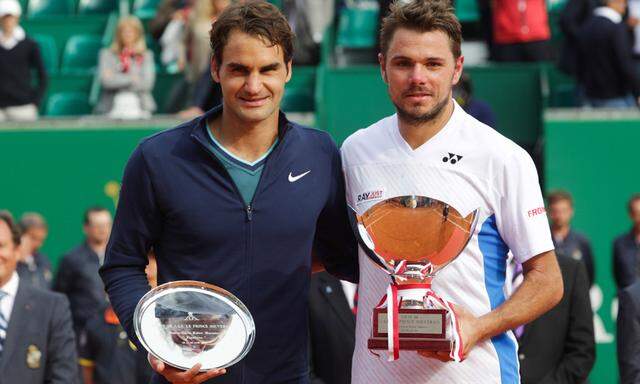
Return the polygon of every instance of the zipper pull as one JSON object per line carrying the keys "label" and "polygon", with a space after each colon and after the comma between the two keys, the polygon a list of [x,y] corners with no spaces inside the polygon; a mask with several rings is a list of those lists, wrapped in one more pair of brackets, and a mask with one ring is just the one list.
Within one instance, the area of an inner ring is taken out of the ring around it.
{"label": "zipper pull", "polygon": [[252,220],[253,210],[251,205],[247,205],[246,209],[247,221],[251,221]]}

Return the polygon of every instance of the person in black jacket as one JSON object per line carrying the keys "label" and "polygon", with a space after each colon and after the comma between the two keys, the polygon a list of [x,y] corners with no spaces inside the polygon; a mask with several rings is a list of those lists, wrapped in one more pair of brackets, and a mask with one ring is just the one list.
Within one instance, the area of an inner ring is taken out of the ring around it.
{"label": "person in black jacket", "polygon": [[107,305],[107,300],[103,284],[98,271],[104,260],[104,254],[111,230],[112,220],[110,212],[104,208],[96,206],[90,208],[85,212],[83,230],[86,236],[85,241],[65,255],[60,263],[54,283],[54,290],[66,294],[70,302],[76,336],[79,337],[87,321],[97,313],[105,309]]}
{"label": "person in black jacket", "polygon": [[564,41],[562,47],[560,57],[559,68],[567,74],[576,77],[579,65],[580,53],[578,48],[579,34],[581,28],[586,20],[590,18],[596,6],[596,0],[568,0],[560,15],[560,27],[564,37]]}
{"label": "person in black jacket", "polygon": [[632,57],[632,49],[627,26],[622,22],[626,7],[626,0],[607,0],[606,5],[595,9],[592,16],[588,19],[580,30],[578,39],[581,52],[579,75],[579,81],[584,88],[587,104],[593,107],[620,108],[629,108],[637,105],[637,99],[640,94],[640,79]]}
{"label": "person in black jacket", "polygon": [[[47,75],[38,45],[35,41],[26,36],[25,32],[19,25],[19,20],[21,13],[21,8],[17,0],[0,0],[0,122],[9,120],[14,121],[32,121],[37,119],[38,115],[37,106],[40,102],[47,86]],[[32,70],[38,74],[38,85],[35,89],[32,85]]]}
{"label": "person in black jacket", "polygon": [[310,376],[311,384],[351,384],[351,365],[355,342],[355,312],[358,303],[355,299],[356,287],[352,284],[338,279],[325,272],[313,274],[311,280],[309,302],[309,312],[311,372]]}
{"label": "person in black jacket", "polygon": [[640,280],[636,282],[619,293],[619,308],[617,322],[617,354],[619,367],[620,379],[620,384],[636,384],[640,383]]}
{"label": "person in black jacket", "polygon": [[586,381],[595,361],[595,342],[593,324],[593,316],[589,296],[589,286],[586,270],[582,262],[571,258],[559,255],[558,259],[564,283],[564,293],[563,298],[557,306],[534,321],[526,325],[519,339],[519,355],[522,384],[549,383],[578,384]]}
{"label": "person in black jacket", "polygon": [[613,247],[613,264],[614,278],[618,289],[622,290],[637,281],[640,273],[640,194],[635,194],[630,199],[628,203],[628,213],[633,225],[630,231],[617,237],[614,242]]}
{"label": "person in black jacket", "polygon": [[44,218],[40,214],[33,212],[26,212],[21,218],[19,223],[23,236],[21,244],[21,259],[18,264],[17,271],[20,277],[34,286],[45,289],[50,289],[53,278],[51,264],[47,256],[39,251],[48,235],[48,226]]}
{"label": "person in black jacket", "polygon": [[571,221],[574,215],[573,200],[572,196],[566,191],[554,191],[547,196],[553,242],[556,249],[556,254],[566,256],[584,262],[588,275],[589,287],[594,283],[594,259],[592,249],[589,240],[582,234],[574,230],[571,226]]}

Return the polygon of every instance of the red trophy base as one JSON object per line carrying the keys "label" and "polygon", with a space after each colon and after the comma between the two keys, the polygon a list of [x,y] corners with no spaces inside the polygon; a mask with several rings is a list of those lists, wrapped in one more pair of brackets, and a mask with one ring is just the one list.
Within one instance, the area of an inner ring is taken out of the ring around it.
{"label": "red trophy base", "polygon": [[[446,319],[447,311],[444,309],[419,309],[401,308],[398,310],[399,350],[416,350],[439,351],[450,352],[452,341],[446,338]],[[374,350],[387,350],[388,346],[387,331],[387,308],[374,308],[373,313],[373,337],[368,340],[368,348]]]}

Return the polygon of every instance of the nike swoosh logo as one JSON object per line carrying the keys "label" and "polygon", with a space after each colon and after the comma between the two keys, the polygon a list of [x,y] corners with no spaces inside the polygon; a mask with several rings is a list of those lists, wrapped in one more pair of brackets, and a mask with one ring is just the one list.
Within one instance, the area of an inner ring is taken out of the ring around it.
{"label": "nike swoosh logo", "polygon": [[288,177],[288,181],[292,183],[297,181],[311,172],[310,170],[307,171],[297,176],[293,176],[291,172],[289,173]]}

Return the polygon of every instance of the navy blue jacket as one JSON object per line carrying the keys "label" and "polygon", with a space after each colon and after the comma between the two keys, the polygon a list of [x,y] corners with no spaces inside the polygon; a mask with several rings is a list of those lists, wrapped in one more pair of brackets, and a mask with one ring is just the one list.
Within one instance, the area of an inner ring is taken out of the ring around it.
{"label": "navy blue jacket", "polygon": [[631,285],[636,281],[640,275],[640,244],[636,243],[635,235],[632,230],[615,239],[613,246],[613,268],[615,281],[618,289],[621,290]]}
{"label": "navy blue jacket", "polygon": [[[328,134],[291,123],[280,112],[279,141],[267,159],[252,202],[247,207],[224,167],[209,149],[206,120],[222,110],[217,108],[192,121],[145,139],[133,153],[125,169],[118,207],[104,265],[100,271],[114,309],[130,337],[135,341],[132,323],[133,311],[138,301],[149,289],[144,270],[149,249],[153,247],[157,256],[158,283],[186,279],[199,280],[220,286],[236,295],[250,309],[256,324],[256,339],[250,353],[240,362],[227,370],[227,374],[208,382],[213,383],[308,383],[307,339],[308,335],[308,297],[312,248],[328,270],[342,279],[357,281],[357,262],[356,243],[350,228],[344,195],[344,183],[338,149]],[[308,171],[307,175],[291,183],[290,175],[296,176]],[[165,383],[157,375],[152,383]]]}

